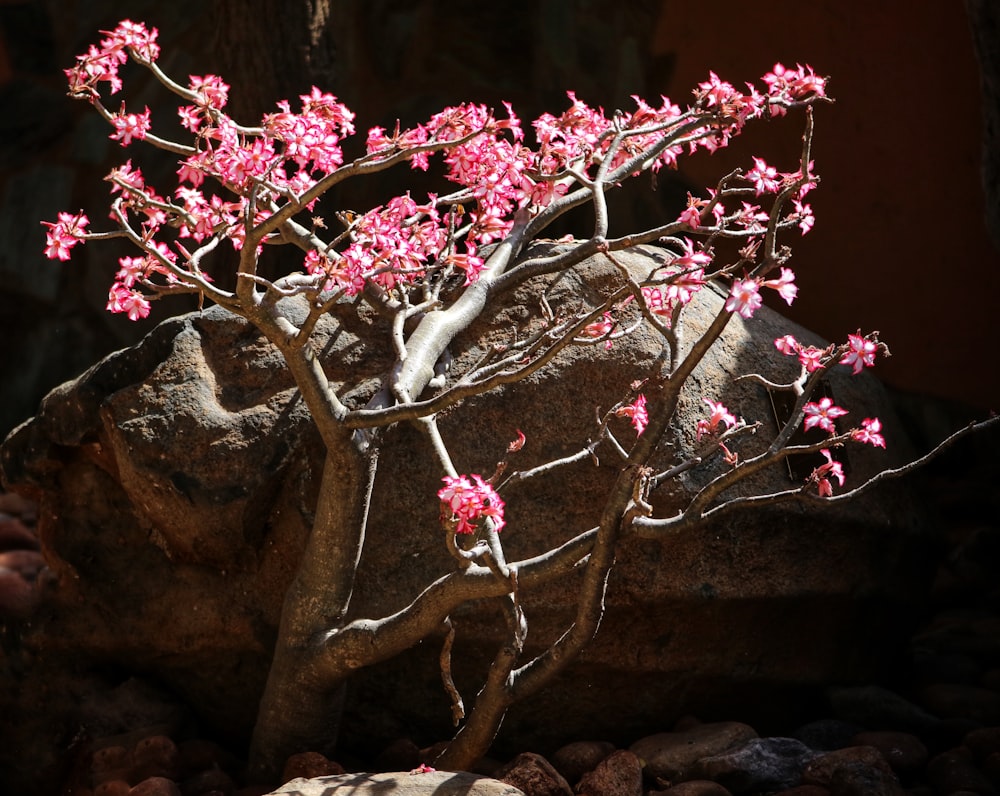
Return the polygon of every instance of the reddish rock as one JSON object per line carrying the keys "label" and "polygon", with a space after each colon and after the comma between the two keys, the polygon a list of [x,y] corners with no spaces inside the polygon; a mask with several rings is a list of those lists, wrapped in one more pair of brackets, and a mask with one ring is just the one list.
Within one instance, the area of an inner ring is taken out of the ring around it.
{"label": "reddish rock", "polygon": [[615,751],[615,745],[608,742],[598,741],[578,741],[560,747],[551,757],[551,762],[553,766],[571,785],[575,785],[585,773],[593,771],[603,759]]}
{"label": "reddish rock", "polygon": [[21,577],[30,582],[34,582],[46,565],[43,556],[37,550],[21,549],[0,552],[0,569],[7,569],[17,572]]}
{"label": "reddish rock", "polygon": [[852,743],[857,746],[870,746],[877,749],[897,774],[904,778],[912,777],[922,770],[928,759],[928,750],[922,741],[914,735],[908,733],[889,731],[866,731],[856,735]]}
{"label": "reddish rock", "polygon": [[116,779],[100,783],[93,788],[93,796],[127,796],[132,788],[126,780]]}
{"label": "reddish rock", "polygon": [[535,753],[522,753],[497,772],[496,778],[532,796],[573,796],[573,791],[567,782],[545,758]]}
{"label": "reddish rock", "polygon": [[15,517],[0,516],[0,551],[20,549],[39,549],[39,542],[34,532],[29,529],[21,520]]}
{"label": "reddish rock", "polygon": [[[138,347],[111,356],[46,398],[39,415],[5,440],[0,457],[7,485],[40,493],[39,526],[47,560],[59,582],[56,610],[32,631],[45,649],[140,666],[198,710],[204,723],[249,735],[272,657],[264,639],[273,638],[286,588],[302,553],[318,482],[318,438],[278,353],[240,319],[215,306],[161,323]],[[662,725],[662,704],[688,713],[725,703],[732,711],[758,703],[761,684],[773,695],[769,709],[795,711],[785,697],[811,685],[866,676],[895,642],[885,631],[922,591],[917,508],[904,481],[894,481],[849,503],[733,514],[716,532],[659,540],[623,538],[600,632],[563,676],[506,715],[500,735],[538,749],[615,731],[623,701],[638,732]],[[474,425],[460,411],[441,418],[443,432],[470,462],[495,459],[499,436],[527,421],[524,467],[540,464],[572,441],[592,436],[594,406],[612,406],[631,382],[656,368],[663,348],[653,335],[635,334],[617,342],[610,356],[599,346],[565,351],[542,376],[477,400]],[[451,563],[438,536],[401,530],[438,525],[433,455],[421,437],[402,428],[386,437],[352,604],[355,615],[379,617],[397,610]],[[731,379],[736,371],[761,372],[778,381],[796,377],[798,362],[775,353],[773,339],[788,333],[809,344],[826,342],[763,308],[749,323],[734,317],[679,400],[676,446],[664,460],[693,454],[705,393],[730,402],[751,420],[771,421],[775,409],[759,384]],[[411,684],[438,676],[438,654],[424,645],[353,679],[344,722],[358,745],[381,742],[373,728],[402,725],[429,732],[443,695]],[[592,528],[600,500],[617,476],[610,466],[559,471],[533,498],[507,501],[511,555],[534,554],[551,542],[551,527]],[[376,391],[393,355],[391,341],[377,325],[356,323],[347,304],[318,323],[316,345],[325,352],[334,388],[353,401]],[[852,483],[901,462],[908,447],[886,395],[874,378],[833,369],[827,374],[832,398],[862,415],[879,416],[894,441],[888,452],[861,445],[847,449]],[[514,292],[507,306],[478,320],[452,347],[456,372],[516,326],[542,322],[539,299],[548,282],[540,279]],[[541,652],[536,640],[557,637],[576,613],[575,590],[553,582],[533,590],[525,607],[533,618],[525,657]],[[621,274],[602,257],[579,264],[546,295],[554,312],[570,312],[621,282]],[[462,630],[470,671],[491,661],[498,631],[492,612],[471,605]],[[691,338],[715,319],[726,299],[706,288],[686,308]],[[777,467],[756,472],[732,494],[786,489],[787,471]],[[697,490],[726,468],[714,460],[685,473],[680,490]],[[645,276],[659,253],[648,248],[615,255],[626,267]],[[652,496],[657,515],[670,516],[689,498],[662,488]],[[767,435],[746,435],[739,440],[744,457],[764,450]],[[289,318],[301,319],[302,302],[288,301]],[[221,676],[218,662],[240,661]],[[761,663],[736,679],[748,659]],[[175,610],[195,600],[198,611]],[[546,253],[545,243],[524,253]],[[703,621],[710,600],[713,622]]]}
{"label": "reddish rock", "polygon": [[758,737],[756,731],[748,725],[736,722],[718,722],[697,725],[684,731],[661,733],[643,738],[631,745],[630,750],[643,761],[645,771],[648,776],[669,783],[679,782],[689,777],[694,764],[702,758],[722,753],[739,746],[747,741]]}
{"label": "reddish rock", "polygon": [[333,776],[345,773],[343,767],[317,752],[305,752],[292,755],[286,762],[282,776],[282,782],[287,783],[293,779],[300,778],[310,779],[325,776]]}
{"label": "reddish rock", "polygon": [[643,767],[638,757],[632,752],[625,750],[619,750],[612,753],[598,764],[594,770],[584,774],[576,788],[576,792],[582,796],[643,796]]}
{"label": "reddish rock", "polygon": [[163,777],[154,776],[145,779],[128,791],[128,796],[182,796],[182,792],[179,786],[173,780]]}
{"label": "reddish rock", "polygon": [[890,765],[876,748],[869,746],[857,746],[825,753],[808,764],[803,773],[803,784],[824,786],[835,796],[902,796],[903,790]]}
{"label": "reddish rock", "polygon": [[131,779],[163,778],[174,780],[180,776],[179,753],[176,745],[171,738],[163,735],[156,735],[139,740],[132,750],[133,766],[133,775]]}
{"label": "reddish rock", "polygon": [[133,766],[133,758],[130,750],[124,746],[116,744],[96,749],[91,756],[91,776],[94,786],[115,780],[127,780]]}

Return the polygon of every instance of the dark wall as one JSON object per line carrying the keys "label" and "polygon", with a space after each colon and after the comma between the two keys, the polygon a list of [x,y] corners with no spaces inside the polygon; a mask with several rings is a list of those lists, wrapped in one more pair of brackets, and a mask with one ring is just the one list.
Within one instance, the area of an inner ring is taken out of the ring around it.
{"label": "dark wall", "polygon": [[[980,83],[967,16],[961,4],[913,4],[892,0],[854,11],[841,2],[771,2],[765,17],[754,3],[720,2],[711,7],[665,0],[511,0],[502,4],[400,0],[213,0],[67,2],[0,2],[0,431],[0,435],[33,412],[43,394],[108,352],[133,342],[166,314],[194,308],[190,300],[155,307],[152,321],[137,325],[102,311],[118,253],[107,244],[84,247],[63,267],[44,259],[41,221],[62,209],[86,209],[96,228],[107,212],[105,173],[126,154],[140,162],[153,183],[166,186],[173,164],[134,147],[123,154],[88,107],[66,99],[62,72],[97,34],[123,18],[141,19],[160,28],[166,69],[179,75],[217,71],[234,84],[233,112],[250,121],[275,101],[317,84],[334,92],[357,112],[361,141],[368,126],[420,120],[447,102],[511,100],[523,119],[564,108],[566,88],[593,104],[627,108],[630,93],[687,101],[690,89],[713,69],[734,83],[758,78],[777,60],[808,63],[831,78],[837,105],[819,110],[815,154],[823,184],[813,197],[818,226],[794,248],[801,292],[789,315],[828,337],[840,340],[849,330],[879,328],[895,354],[877,373],[894,385],[987,407],[997,406],[996,356],[1000,335],[992,318],[1000,284],[997,254],[987,235],[980,175],[981,145]],[[693,160],[652,194],[645,185],[618,204],[619,229],[675,215],[686,189],[712,183],[734,159],[723,153]],[[753,129],[731,155],[774,157],[779,168],[792,170],[800,128],[797,123]],[[404,184],[372,183],[334,198],[359,210]],[[146,80],[132,97],[156,110],[165,97]]]}

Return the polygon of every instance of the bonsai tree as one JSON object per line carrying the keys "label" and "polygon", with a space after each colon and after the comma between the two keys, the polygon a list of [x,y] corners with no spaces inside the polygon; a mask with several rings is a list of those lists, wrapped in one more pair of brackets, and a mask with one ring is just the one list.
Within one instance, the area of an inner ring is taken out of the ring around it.
{"label": "bonsai tree", "polygon": [[[253,127],[226,114],[229,86],[215,74],[177,82],[159,68],[156,29],[125,20],[67,70],[71,96],[91,103],[124,148],[140,141],[178,156],[178,185],[161,194],[129,160],[108,175],[112,196],[108,228],[95,232],[84,213],[63,213],[47,224],[47,256],[66,261],[77,243],[121,237],[135,246],[135,255],[122,257],[108,296],[108,311],[143,319],[160,296],[191,293],[248,320],[281,352],[327,452],[312,530],[287,594],[249,754],[251,770],[261,781],[275,777],[289,753],[329,747],[336,735],[337,689],[359,669],[388,659],[448,627],[441,668],[459,730],[434,764],[447,769],[466,768],[487,750],[509,705],[537,691],[567,666],[597,632],[618,544],[625,537],[656,539],[756,505],[845,500],[920,463],[886,471],[848,490],[836,450],[847,444],[886,447],[880,420],[872,416],[841,432],[835,423],[847,410],[815,392],[826,371],[839,366],[858,374],[888,352],[876,332],[849,334],[845,342],[820,349],[786,335],[774,341],[777,351],[801,363],[799,378],[781,385],[758,374],[743,375],[791,396],[789,416],[762,450],[747,455],[741,443],[762,425],[736,416],[714,396],[706,396],[693,457],[670,454],[670,433],[683,387],[735,314],[751,319],[770,289],[790,305],[798,292],[785,238],[808,233],[814,222],[807,194],[820,183],[811,156],[815,109],[829,102],[826,80],[807,66],[774,66],[757,87],[738,88],[712,73],[683,108],[663,97],[656,107],[636,97],[634,110],[607,114],[569,93],[569,107],[558,116],[544,114],[532,122],[533,142],[509,104],[500,112],[475,103],[449,107],[414,128],[369,129],[364,145],[353,143],[354,114],[333,96],[315,87],[295,105],[283,99]],[[469,399],[532,376],[573,346],[613,346],[640,328],[659,337],[664,353],[656,370],[621,388],[619,402],[597,414],[593,435],[570,456],[518,470],[517,453],[528,441],[519,431],[492,474],[461,472],[437,425],[442,412],[464,411]],[[439,468],[440,534],[455,567],[427,584],[405,607],[388,616],[348,617],[358,564],[365,546],[368,506],[380,456],[391,456],[386,430],[403,422],[421,428]],[[805,131],[791,171],[782,173],[759,157],[731,172],[663,224],[616,237],[609,233],[607,194],[631,178],[674,168],[681,157],[727,147],[748,124],[800,113]],[[599,456],[618,473],[595,513],[598,522],[531,558],[509,562],[504,551],[505,493],[514,484]],[[449,347],[463,331],[530,279],[556,280],[595,255],[608,261],[619,277],[598,300],[571,314],[545,309],[543,325],[522,330],[475,361],[454,359]],[[378,318],[395,354],[378,390],[360,396],[330,383],[314,336],[318,323],[362,316]],[[489,673],[468,710],[450,675],[451,614],[484,597],[501,601],[506,620]],[[325,195],[341,183],[403,166],[441,172],[441,193],[418,197],[405,193],[363,212],[319,207]],[[528,619],[519,592],[581,571],[574,618],[559,638],[533,657],[524,654]],[[148,70],[177,100],[184,141],[160,136],[148,109],[109,102],[124,87],[118,70],[129,60]],[[803,452],[822,457],[806,479],[775,493],[734,496],[734,486]],[[724,465],[675,515],[656,516],[650,497],[684,473],[712,461]],[[688,338],[684,310],[709,283],[723,288],[727,299],[705,331]],[[588,217],[589,236],[532,246],[571,210]],[[624,265],[617,253],[642,244],[657,244],[662,254],[644,274]],[[262,266],[276,245],[297,249],[300,267],[273,279]],[[235,262],[235,288],[223,289],[208,274],[229,261]],[[819,441],[792,442],[800,428],[824,431]]]}

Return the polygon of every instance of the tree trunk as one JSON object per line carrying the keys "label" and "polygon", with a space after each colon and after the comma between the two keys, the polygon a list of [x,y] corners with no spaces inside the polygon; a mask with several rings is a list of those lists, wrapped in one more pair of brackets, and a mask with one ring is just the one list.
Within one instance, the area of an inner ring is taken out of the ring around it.
{"label": "tree trunk", "polygon": [[336,741],[345,682],[330,679],[328,670],[318,660],[323,634],[342,626],[350,603],[357,563],[363,546],[372,486],[378,458],[374,448],[365,454],[358,453],[345,429],[342,444],[330,447],[325,463],[313,527],[297,573],[286,595],[273,660],[259,710],[250,749],[250,773],[256,782],[275,782],[288,756],[299,751],[331,751]]}

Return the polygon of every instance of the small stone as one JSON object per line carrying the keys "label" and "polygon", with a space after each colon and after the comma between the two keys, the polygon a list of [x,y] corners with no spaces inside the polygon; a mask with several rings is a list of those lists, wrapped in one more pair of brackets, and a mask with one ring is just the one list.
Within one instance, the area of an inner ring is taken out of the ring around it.
{"label": "small stone", "polygon": [[573,792],[569,785],[559,772],[543,756],[533,753],[522,753],[497,772],[498,779],[532,796],[572,796]]}
{"label": "small stone", "polygon": [[642,796],[643,786],[642,763],[634,753],[626,750],[619,750],[612,753],[598,764],[594,770],[583,775],[575,791],[582,796]]}
{"label": "small stone", "polygon": [[140,781],[150,778],[163,778],[174,780],[180,776],[180,770],[178,762],[178,749],[174,743],[169,737],[162,735],[156,735],[139,740],[133,749],[132,754],[134,765],[131,779]]}
{"label": "small stone", "polygon": [[951,794],[962,790],[986,796],[997,792],[993,784],[973,765],[971,751],[960,749],[956,749],[937,755],[928,762],[925,773],[928,780],[938,793]]}
{"label": "small stone", "polygon": [[9,569],[18,573],[28,582],[34,582],[40,573],[46,566],[44,558],[40,552],[33,550],[18,549],[0,552],[0,568]]}
{"label": "small stone", "polygon": [[6,551],[19,549],[32,550],[38,550],[40,546],[36,536],[19,518],[3,516],[0,519],[0,551]]}
{"label": "small stone", "polygon": [[150,777],[145,779],[128,791],[128,796],[182,796],[181,788],[172,780],[164,777]]}
{"label": "small stone", "polygon": [[878,750],[869,746],[856,746],[826,753],[807,764],[803,773],[803,783],[823,786],[836,796],[902,796],[903,792],[898,780],[887,762]]}
{"label": "small stone", "polygon": [[571,785],[575,785],[585,773],[593,771],[602,760],[615,751],[615,746],[609,742],[599,741],[578,741],[566,745],[558,749],[551,757],[551,762],[553,766]]}
{"label": "small stone", "polygon": [[[817,785],[800,785],[795,787],[777,792],[772,796],[830,796],[830,792],[827,788]],[[908,795],[913,796],[913,794]]]}
{"label": "small stone", "polygon": [[939,683],[924,688],[920,695],[922,703],[927,710],[944,719],[956,718],[970,720],[985,725],[1000,723],[1000,695],[990,690],[970,685],[951,683]]}
{"label": "small stone", "polygon": [[718,722],[697,725],[689,729],[646,736],[633,744],[629,749],[642,760],[648,776],[672,784],[692,777],[691,768],[701,758],[723,753],[757,737],[756,731],[748,725],[737,722]]}
{"label": "small stone", "polygon": [[696,776],[718,782],[734,792],[739,793],[750,791],[772,791],[795,786],[801,783],[803,768],[818,754],[798,740],[790,738],[770,737],[752,739],[744,745],[721,754],[702,758],[693,767]]}
{"label": "small stone", "polygon": [[94,786],[115,780],[127,780],[133,765],[131,751],[120,745],[110,745],[96,750],[91,755],[91,775]]}
{"label": "small stone", "polygon": [[344,769],[337,763],[331,761],[319,752],[304,752],[295,754],[289,757],[283,769],[282,782],[287,782],[297,778],[311,779],[316,777],[340,775],[345,773]]}
{"label": "small stone", "polygon": [[664,790],[650,792],[647,796],[732,796],[731,792],[723,786],[710,780],[689,780],[689,781],[677,784]]}
{"label": "small stone", "polygon": [[868,731],[857,734],[853,740],[855,746],[870,746],[876,748],[899,776],[903,778],[913,777],[922,770],[928,759],[928,749],[918,737],[908,733],[889,731]]}

